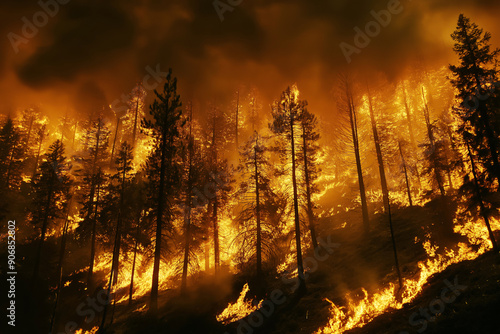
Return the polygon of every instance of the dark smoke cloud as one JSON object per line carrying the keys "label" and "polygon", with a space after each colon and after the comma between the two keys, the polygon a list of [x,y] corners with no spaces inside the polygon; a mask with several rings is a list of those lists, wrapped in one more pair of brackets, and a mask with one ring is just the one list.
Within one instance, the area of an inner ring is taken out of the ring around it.
{"label": "dark smoke cloud", "polygon": [[[498,1],[435,0],[402,0],[403,12],[392,17],[390,25],[382,30],[359,55],[353,55],[353,62],[348,65],[339,47],[340,42],[353,43],[356,25],[362,29],[373,18],[370,12],[387,9],[388,0],[367,1],[337,0],[312,1],[308,0],[245,0],[231,12],[225,12],[222,23],[213,6],[213,0],[130,0],[124,1],[72,0],[66,5],[61,6],[59,13],[16,55],[7,38],[2,39],[0,61],[1,87],[12,87],[12,92],[4,92],[3,104],[13,104],[39,97],[38,93],[57,89],[60,95],[70,95],[81,90],[82,85],[92,85],[104,93],[108,103],[130,90],[132,86],[146,74],[146,66],[154,67],[159,63],[164,71],[172,67],[184,94],[189,98],[224,100],[242,83],[259,87],[267,98],[277,97],[280,91],[288,85],[297,83],[311,103],[316,99],[318,109],[325,103],[338,72],[349,70],[376,71],[385,73],[389,78],[396,78],[410,65],[418,60],[433,65],[445,66],[452,56],[450,35],[454,28],[459,13],[463,12],[495,35],[499,28],[493,19],[499,12]],[[4,0],[0,5],[1,34],[6,37],[9,32],[20,33],[22,25],[21,16],[30,17],[41,8],[36,1]],[[79,99],[71,96],[72,102]]]}

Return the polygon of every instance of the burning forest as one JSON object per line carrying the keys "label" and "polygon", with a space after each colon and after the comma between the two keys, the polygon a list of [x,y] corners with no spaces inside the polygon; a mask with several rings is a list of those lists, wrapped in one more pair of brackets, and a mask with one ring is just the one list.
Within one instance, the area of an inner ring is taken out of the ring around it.
{"label": "burning forest", "polygon": [[0,6],[6,26],[1,63],[0,137],[1,249],[4,320],[1,333],[117,333],[312,334],[341,333],[498,333],[496,314],[500,308],[500,92],[498,3],[363,1],[357,7],[347,3],[261,2],[228,1],[171,3],[43,0],[35,4],[8,1]]}

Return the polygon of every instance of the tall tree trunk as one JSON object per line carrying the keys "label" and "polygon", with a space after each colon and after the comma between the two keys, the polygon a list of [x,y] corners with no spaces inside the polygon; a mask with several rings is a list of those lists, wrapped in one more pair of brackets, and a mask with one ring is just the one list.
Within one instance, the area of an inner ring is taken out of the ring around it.
{"label": "tall tree trunk", "polygon": [[131,279],[129,289],[129,299],[128,303],[130,307],[133,300],[134,282],[135,271],[137,254],[138,245],[138,241],[140,232],[140,225],[138,221],[138,223],[136,233],[135,244],[134,242],[133,260],[131,274]]}
{"label": "tall tree trunk", "polygon": [[57,273],[58,271],[58,282],[56,290],[56,296],[53,308],[50,324],[50,333],[53,333],[54,329],[55,319],[57,312],[57,308],[60,297],[62,285],[63,269],[63,263],[66,247],[67,232],[69,224],[68,225],[70,211],[72,206],[73,198],[72,196],[69,204],[67,209],[65,221],[63,227],[63,231],[61,240],[61,244],[59,257],[58,268]]}
{"label": "tall tree trunk", "polygon": [[166,156],[167,134],[164,130],[162,135],[161,152],[160,177],[159,184],[159,190],[157,208],[156,230],[155,249],[154,262],[151,293],[150,298],[150,312],[156,312],[158,307],[158,297],[159,275],[161,252],[162,226],[164,206],[164,197],[166,173]]}
{"label": "tall tree trunk", "polygon": [[89,267],[87,284],[89,288],[90,287],[92,282],[93,271],[95,259],[96,241],[96,232],[98,212],[98,208],[100,199],[100,182],[97,186],[97,189],[96,200],[94,204],[94,211],[92,223],[91,246],[90,263]]}
{"label": "tall tree trunk", "polygon": [[27,150],[29,146],[29,142],[31,137],[31,133],[34,120],[34,116],[32,115],[30,118],[28,132],[24,148],[24,152],[25,151]]}
{"label": "tall tree trunk", "polygon": [[185,294],[187,285],[187,278],[189,262],[189,258],[191,235],[191,194],[193,190],[192,181],[192,168],[193,146],[194,144],[192,136],[192,105],[190,111],[189,136],[188,159],[188,174],[185,204],[185,215],[184,219],[185,227],[185,240],[184,255],[182,276],[181,287],[181,293]]}
{"label": "tall tree trunk", "polygon": [[390,209],[390,202],[389,204],[388,215],[390,228],[392,243],[394,256],[395,260],[395,264],[397,272],[399,284],[400,291],[403,287],[402,277],[401,275],[398,258],[396,243],[395,237],[392,220],[392,215]]}
{"label": "tall tree trunk", "polygon": [[75,124],[74,129],[72,141],[72,148],[74,151],[75,146],[75,142],[77,129],[78,121]]}
{"label": "tall tree trunk", "polygon": [[39,240],[37,252],[35,260],[33,276],[33,287],[37,286],[36,285],[36,280],[38,277],[42,251],[47,229],[50,209],[51,203],[53,199],[53,184],[55,181],[55,173],[53,170],[51,173],[51,179],[47,195],[47,200],[45,205],[45,209],[42,224],[41,235]]}
{"label": "tall tree trunk", "polygon": [[297,182],[296,177],[295,145],[294,130],[294,116],[295,115],[291,114],[290,124],[291,144],[292,175],[293,191],[294,214],[295,226],[295,233],[296,245],[298,274],[299,282],[298,292],[303,294],[306,290],[306,285],[305,281],[303,264],[301,247],[300,222],[298,204]]}
{"label": "tall tree trunk", "polygon": [[[110,277],[107,294],[107,300],[109,301],[111,297],[110,292],[111,294],[112,287],[116,285],[119,271],[119,259],[121,243],[121,235],[122,221],[124,205],[125,184],[126,178],[127,160],[125,157],[122,167],[123,168],[121,184],[120,200],[118,216],[115,234],[112,262],[110,273]],[[99,333],[104,332],[106,320],[107,313],[109,302],[105,303],[102,318],[101,324],[99,328]],[[114,303],[116,303],[116,299],[114,297]]]}
{"label": "tall tree trunk", "polygon": [[137,125],[138,119],[139,98],[140,97],[137,97],[136,104],[136,108],[134,118],[133,134],[132,143],[132,148],[135,148],[136,142]]}
{"label": "tall tree trunk", "polygon": [[355,114],[354,104],[351,93],[348,91],[347,93],[350,123],[351,127],[352,136],[356,162],[358,178],[362,208],[363,223],[365,232],[369,232],[369,222],[368,209],[365,188],[363,178],[359,148],[359,141],[357,129],[356,112]]}
{"label": "tall tree trunk", "polygon": [[32,179],[33,180],[35,179],[37,170],[38,170],[39,157],[40,157],[42,143],[43,141],[42,137],[41,136],[39,144],[35,161],[35,164]]}
{"label": "tall tree trunk", "polygon": [[379,170],[382,191],[383,197],[384,211],[388,213],[389,207],[389,196],[388,189],[383,161],[383,159],[377,127],[373,109],[372,100],[370,93],[368,93],[369,110],[374,140]]}
{"label": "tall tree trunk", "polygon": [[[403,93],[405,108],[405,113],[406,113],[408,129],[410,137],[410,141],[413,149],[417,152],[417,144],[415,138],[413,127],[413,125],[410,108],[407,99],[407,95],[405,86],[403,83]],[[422,187],[419,170],[418,169],[418,163],[415,163],[415,166],[414,166],[417,178],[418,183],[420,188]]]}
{"label": "tall tree trunk", "polygon": [[239,143],[238,139],[239,125],[239,89],[237,92],[237,102],[235,118],[235,138],[236,148],[238,151]]}
{"label": "tall tree trunk", "polygon": [[[98,156],[99,154],[100,142],[101,119],[99,116],[98,123],[98,130],[96,134],[96,147],[93,160],[92,166],[91,183],[91,187],[89,197],[89,203],[90,203],[86,218],[88,219],[92,214],[92,210],[94,213],[92,222],[91,243],[91,247],[90,262],[87,281],[87,285],[90,291],[91,282],[93,273],[94,258],[95,252],[95,240],[97,207],[99,200],[97,197],[97,201],[94,200],[95,194],[97,177],[96,172]],[[99,196],[99,187],[96,195]]]}
{"label": "tall tree trunk", "polygon": [[205,243],[205,253],[204,251],[205,259],[205,270],[207,273],[210,269],[210,246],[208,240]]}
{"label": "tall tree trunk", "polygon": [[409,105],[407,99],[407,95],[405,86],[403,83],[403,95],[405,107],[405,112],[407,120],[407,124],[410,137],[411,144],[414,149],[418,148],[417,147],[414,134],[413,125],[411,117],[411,113]]}
{"label": "tall tree trunk", "polygon": [[490,224],[486,208],[485,207],[477,177],[477,174],[474,160],[470,148],[469,143],[466,141],[467,148],[473,176],[476,195],[479,201],[480,210],[480,214],[481,214],[485,222],[493,248],[494,252],[498,253],[499,250],[492,230]]}
{"label": "tall tree trunk", "polygon": [[406,161],[405,161],[401,146],[401,142],[398,142],[398,144],[400,155],[402,160],[404,173],[405,177],[407,191],[409,202],[410,207],[414,206],[413,205],[412,201],[410,185],[408,176],[407,172]]}
{"label": "tall tree trunk", "polygon": [[219,235],[218,214],[218,203],[217,194],[216,194],[213,201],[213,230],[214,236],[213,234],[214,242],[214,265],[215,273],[217,274],[219,270],[220,264],[220,258],[219,239]]}
{"label": "tall tree trunk", "polygon": [[308,145],[305,133],[306,133],[305,125],[306,124],[302,123],[302,135],[303,143],[302,147],[304,170],[305,181],[306,187],[307,213],[312,244],[314,249],[318,248],[318,243],[317,241],[315,225],[313,209],[311,198],[311,190],[309,170],[308,155]]}
{"label": "tall tree trunk", "polygon": [[257,277],[261,277],[262,271],[262,262],[261,239],[261,228],[260,209],[260,205],[259,182],[259,173],[257,157],[258,143],[258,137],[257,135],[254,150],[254,171],[256,194],[256,221],[257,225],[256,248],[257,273]]}
{"label": "tall tree trunk", "polygon": [[120,119],[117,115],[116,118],[117,116],[117,122],[116,122],[114,138],[112,148],[110,160],[110,166],[113,166],[114,162],[113,160],[114,156],[115,149],[117,137],[118,135],[118,131],[119,127]]}
{"label": "tall tree trunk", "polygon": [[[214,266],[215,274],[217,274],[219,270],[220,262],[219,237],[218,214],[218,199],[217,195],[218,191],[217,185],[215,185],[213,204],[213,227],[214,249]],[[214,164],[217,165],[218,159],[217,153],[216,138],[216,121],[214,116],[213,123],[212,144],[214,159]]]}

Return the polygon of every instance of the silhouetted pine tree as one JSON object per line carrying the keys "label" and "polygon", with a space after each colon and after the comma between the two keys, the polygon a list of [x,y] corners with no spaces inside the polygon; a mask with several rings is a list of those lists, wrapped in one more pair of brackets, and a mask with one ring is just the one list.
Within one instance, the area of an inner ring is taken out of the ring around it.
{"label": "silhouetted pine tree", "polygon": [[271,131],[282,138],[290,150],[287,150],[285,155],[286,161],[291,161],[292,166],[291,170],[291,174],[293,190],[293,203],[295,230],[297,266],[299,278],[299,293],[305,292],[306,288],[302,255],[300,224],[296,170],[296,137],[300,130],[300,118],[302,113],[307,105],[307,101],[299,100],[297,87],[288,87],[281,95],[280,99],[274,102],[272,106],[272,115],[273,119],[270,125]]}
{"label": "silhouetted pine tree", "polygon": [[70,196],[69,191],[69,187],[71,183],[68,174],[68,166],[64,152],[64,146],[60,140],[56,140],[50,147],[40,167],[40,173],[36,175],[33,183],[32,194],[33,200],[30,209],[32,216],[32,222],[36,227],[40,229],[40,235],[33,273],[33,279],[36,280],[39,271],[41,255],[46,234],[51,222],[62,217],[68,200]]}
{"label": "silhouetted pine tree", "polygon": [[495,67],[500,49],[491,50],[490,41],[491,37],[490,33],[484,31],[462,14],[459,17],[457,27],[452,36],[455,42],[454,49],[460,60],[459,66],[449,65],[454,77],[450,81],[457,91],[456,97],[460,104],[453,109],[460,122],[458,132],[465,144],[467,154],[468,171],[464,176],[463,184],[458,191],[467,209],[466,213],[470,215],[479,215],[484,219],[495,252],[498,248],[489,221],[491,216],[497,216],[500,203],[497,192],[500,188],[499,133],[500,135],[499,120],[500,115],[498,106],[499,96],[498,73]]}
{"label": "silhouetted pine tree", "polygon": [[0,190],[2,193],[8,189],[18,189],[21,181],[21,174],[24,158],[24,146],[19,129],[15,125],[12,119],[9,116],[0,131]]}
{"label": "silhouetted pine tree", "polygon": [[177,195],[180,178],[180,165],[177,153],[179,149],[179,128],[183,126],[181,105],[180,97],[177,92],[177,79],[172,76],[172,70],[168,71],[162,93],[155,90],[156,99],[150,107],[150,113],[152,120],[143,119],[143,127],[151,131],[154,141],[154,146],[151,154],[147,162],[147,176],[149,181],[151,202],[154,207],[154,214],[156,218],[155,246],[153,275],[150,299],[150,311],[155,312],[157,308],[160,262],[162,250],[162,240],[164,227],[170,230],[171,225],[173,197]]}
{"label": "silhouetted pine tree", "polygon": [[457,91],[456,97],[460,103],[454,110],[461,123],[458,131],[461,136],[467,138],[472,154],[478,158],[477,163],[479,168],[484,169],[486,173],[484,178],[491,184],[495,178],[497,182],[496,188],[500,190],[500,181],[499,138],[500,132],[499,121],[500,114],[498,104],[500,85],[498,85],[498,73],[495,66],[500,49],[491,50],[490,41],[491,37],[490,33],[484,31],[462,14],[459,17],[457,27],[452,36],[455,42],[454,49],[459,58],[459,65],[449,65],[453,75],[451,82]]}
{"label": "silhouetted pine tree", "polygon": [[83,218],[76,230],[79,240],[85,242],[90,242],[90,253],[87,283],[90,287],[92,280],[96,247],[96,241],[102,229],[99,223],[102,206],[102,202],[106,189],[109,176],[105,171],[104,167],[108,165],[108,159],[109,155],[108,151],[110,131],[100,115],[97,119],[88,121],[85,128],[84,141],[84,146],[86,150],[80,159],[81,165],[77,173],[80,177],[80,184],[82,189],[81,196],[81,205],[82,203],[81,215]]}

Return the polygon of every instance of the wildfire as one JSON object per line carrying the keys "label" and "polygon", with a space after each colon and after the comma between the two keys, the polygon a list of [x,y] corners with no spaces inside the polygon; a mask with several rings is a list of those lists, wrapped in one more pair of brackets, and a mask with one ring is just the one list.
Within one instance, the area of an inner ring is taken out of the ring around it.
{"label": "wildfire", "polygon": [[[134,298],[143,296],[150,292],[153,273],[153,265],[152,261],[146,268],[140,268],[145,256],[142,253],[138,252],[136,258],[136,264],[134,278]],[[131,282],[132,270],[132,263],[129,261],[121,261],[120,266],[117,285],[113,288],[116,290],[125,289],[127,292]],[[160,266],[160,288],[165,290],[171,287],[172,282],[172,278],[175,274],[175,267],[164,265]],[[112,253],[106,253],[99,256],[96,262],[95,271],[102,271],[107,272],[106,279],[108,283],[110,275],[109,271],[111,266]],[[129,297],[128,293],[125,293],[116,303],[121,303],[127,301]],[[121,254],[121,258],[133,259],[133,252],[129,252],[127,255]]]}
{"label": "wildfire", "polygon": [[229,304],[223,312],[216,316],[217,321],[221,322],[226,325],[233,322],[240,320],[252,313],[261,307],[263,301],[261,301],[255,306],[253,301],[249,300],[245,301],[246,296],[249,290],[248,282],[246,283],[243,288],[238,299],[235,303]]}
{"label": "wildfire", "polygon": [[[385,312],[390,308],[401,309],[403,305],[412,301],[421,291],[424,285],[432,275],[441,272],[451,265],[457,263],[467,260],[473,260],[485,252],[492,247],[491,243],[488,238],[487,228],[478,222],[468,221],[461,225],[456,225],[454,231],[468,237],[470,244],[479,246],[479,250],[475,251],[470,246],[463,243],[458,243],[458,251],[450,250],[445,249],[445,255],[438,254],[436,257],[437,246],[432,246],[430,240],[424,241],[423,246],[430,258],[423,262],[419,262],[420,273],[418,278],[414,279],[404,279],[403,287],[401,293],[401,300],[396,297],[397,293],[396,286],[391,283],[386,288],[381,291],[369,296],[366,290],[362,289],[364,295],[363,299],[356,301],[351,298],[351,296],[347,296],[348,303],[347,307],[339,307],[329,300],[325,299],[331,304],[329,324],[314,334],[341,333],[354,328],[363,326],[377,316]],[[494,221],[493,226],[497,229],[500,227],[498,221]]]}
{"label": "wildfire", "polygon": [[99,327],[96,326],[94,327],[89,331],[83,331],[83,329],[80,329],[75,332],[75,334],[96,334],[98,331]]}

